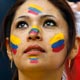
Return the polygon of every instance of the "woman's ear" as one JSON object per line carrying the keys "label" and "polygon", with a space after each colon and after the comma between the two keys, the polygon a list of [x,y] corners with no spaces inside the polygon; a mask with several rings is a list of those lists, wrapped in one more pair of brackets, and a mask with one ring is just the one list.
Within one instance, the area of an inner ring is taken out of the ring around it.
{"label": "woman's ear", "polygon": [[10,45],[9,39],[10,38],[6,37],[6,44],[7,54],[10,60],[13,60],[13,58]]}
{"label": "woman's ear", "polygon": [[76,37],[74,48],[73,46],[73,48],[69,56],[69,60],[70,58],[71,60],[75,58],[77,56],[79,48],[79,42]]}

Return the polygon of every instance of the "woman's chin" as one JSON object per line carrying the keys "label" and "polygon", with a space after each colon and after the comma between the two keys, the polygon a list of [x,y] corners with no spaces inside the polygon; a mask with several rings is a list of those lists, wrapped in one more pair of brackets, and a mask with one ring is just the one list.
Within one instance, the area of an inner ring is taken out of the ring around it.
{"label": "woman's chin", "polygon": [[37,61],[36,59],[32,60],[29,59],[27,60],[23,62],[23,60],[19,65],[15,65],[20,69],[22,69],[25,70],[23,69],[28,70],[40,70],[41,67],[42,69],[45,65],[43,61],[38,59]]}

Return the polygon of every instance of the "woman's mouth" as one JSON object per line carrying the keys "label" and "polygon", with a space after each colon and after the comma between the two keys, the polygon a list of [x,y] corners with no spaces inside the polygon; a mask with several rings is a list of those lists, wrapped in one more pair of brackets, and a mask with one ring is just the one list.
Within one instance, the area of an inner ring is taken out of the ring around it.
{"label": "woman's mouth", "polygon": [[27,47],[28,48],[24,50],[24,53],[35,56],[36,55],[42,54],[46,52],[43,48],[38,45],[31,45]]}

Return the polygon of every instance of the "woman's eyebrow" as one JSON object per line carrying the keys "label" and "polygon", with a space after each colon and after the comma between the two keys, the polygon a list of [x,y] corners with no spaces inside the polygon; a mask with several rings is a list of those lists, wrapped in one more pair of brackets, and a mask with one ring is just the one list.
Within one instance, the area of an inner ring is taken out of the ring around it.
{"label": "woman's eyebrow", "polygon": [[41,18],[51,17],[56,18],[55,16],[51,15],[41,15],[40,19]]}
{"label": "woman's eyebrow", "polygon": [[31,18],[28,16],[27,16],[23,15],[25,16],[20,16],[16,19],[22,18],[29,19]]}
{"label": "woman's eyebrow", "polygon": [[[51,15],[40,15],[40,19],[41,18],[51,17],[56,18],[55,16]],[[26,15],[26,17],[24,14],[23,16],[19,16],[17,19],[23,18],[28,19],[30,19],[30,17]]]}

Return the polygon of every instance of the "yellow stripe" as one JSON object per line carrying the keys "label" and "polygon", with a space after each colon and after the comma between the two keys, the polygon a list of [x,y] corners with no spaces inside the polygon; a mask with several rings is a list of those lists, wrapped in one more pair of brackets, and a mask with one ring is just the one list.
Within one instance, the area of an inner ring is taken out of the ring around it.
{"label": "yellow stripe", "polygon": [[17,37],[13,35],[11,35],[10,38],[10,40],[12,43],[17,45],[21,43],[21,40]]}
{"label": "yellow stripe", "polygon": [[44,10],[39,6],[34,4],[30,4],[29,6],[37,9],[41,11]]}
{"label": "yellow stripe", "polygon": [[42,30],[37,26],[33,25],[32,28],[35,28],[39,30],[40,31]]}
{"label": "yellow stripe", "polygon": [[38,27],[34,25],[33,24],[32,28],[37,28],[38,30]]}
{"label": "yellow stripe", "polygon": [[60,40],[63,40],[64,38],[64,37],[63,33],[58,33],[60,34],[57,34],[50,39],[50,44],[54,44],[56,42]]}
{"label": "yellow stripe", "polygon": [[38,58],[35,56],[29,56],[29,58]]}

